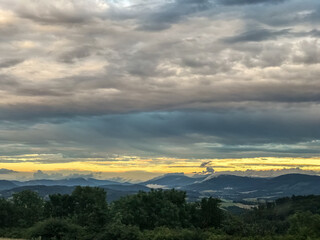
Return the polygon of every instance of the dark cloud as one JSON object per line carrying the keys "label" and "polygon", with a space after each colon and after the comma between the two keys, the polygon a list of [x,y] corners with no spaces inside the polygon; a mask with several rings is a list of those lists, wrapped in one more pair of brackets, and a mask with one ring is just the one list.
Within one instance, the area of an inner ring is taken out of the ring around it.
{"label": "dark cloud", "polygon": [[[35,153],[46,153],[51,155],[45,155],[33,158],[29,161],[45,163],[60,163],[91,159],[95,161],[118,161],[114,154],[140,156],[165,156],[202,158],[223,157],[286,156],[311,156],[319,154],[319,146],[320,132],[316,130],[320,128],[316,109],[308,111],[303,110],[297,111],[280,111],[228,112],[214,113],[197,111],[193,112],[179,112],[145,113],[111,115],[100,117],[84,117],[57,122],[40,122],[35,125],[31,122],[29,126],[25,125],[24,130],[11,129],[1,133],[0,141],[20,142],[24,144],[18,149],[27,153],[32,149],[39,149]],[[16,148],[9,149],[6,146],[6,152],[16,153]],[[206,167],[209,163],[204,162],[202,166]],[[8,162],[8,157],[3,159]],[[17,161],[11,157],[11,161]]]}
{"label": "dark cloud", "polygon": [[78,47],[71,50],[65,52],[61,54],[58,58],[58,60],[63,62],[66,63],[73,63],[77,60],[80,60],[89,57],[91,54],[92,47],[90,46],[81,46],[83,47]]}
{"label": "dark cloud", "polygon": [[200,167],[206,167],[209,163],[210,165],[211,161],[205,161],[207,162],[202,162],[200,165]]}
{"label": "dark cloud", "polygon": [[243,16],[246,22],[252,22],[256,23],[258,22],[264,25],[268,25],[272,27],[292,27],[294,28],[300,25],[304,25],[305,27],[309,24],[314,24],[319,23],[319,2],[312,0],[307,0],[303,2],[285,1],[281,4],[273,5],[275,4],[262,4],[247,6]]}
{"label": "dark cloud", "polygon": [[19,64],[25,60],[19,59],[5,59],[1,61],[0,64],[0,68],[6,68],[14,66],[18,64]]}
{"label": "dark cloud", "polygon": [[318,29],[314,29],[312,30],[308,33],[312,36],[316,37],[320,37],[320,31]]}
{"label": "dark cloud", "polygon": [[279,37],[288,35],[290,31],[290,29],[285,29],[277,31],[265,29],[257,29],[249,31],[248,31],[236,36],[230,37],[223,39],[225,42],[229,43],[248,42],[259,42],[269,40],[273,40]]}
{"label": "dark cloud", "polygon": [[184,18],[190,15],[200,12],[205,11],[213,7],[213,3],[209,0],[175,0],[175,1],[164,4],[159,8],[152,11],[146,15],[141,17],[141,20],[139,21],[140,25],[138,28],[139,30],[152,31],[160,31],[171,27],[171,25],[180,21]]}
{"label": "dark cloud", "polygon": [[262,4],[260,3],[267,4],[278,4],[283,2],[287,0],[218,0],[219,3],[225,5],[238,5],[255,4]]}
{"label": "dark cloud", "polygon": [[9,89],[14,89],[20,85],[19,83],[20,82],[15,79],[5,74],[0,74],[0,80],[1,88],[2,90]]}
{"label": "dark cloud", "polygon": [[[212,174],[216,171],[212,168],[214,167],[208,166],[206,166],[212,162],[210,161],[206,161],[208,162],[202,162],[202,165],[201,163],[200,168],[204,168],[206,169],[201,172],[193,172],[196,173],[198,175],[205,175]],[[217,166],[223,168],[226,166]]]}

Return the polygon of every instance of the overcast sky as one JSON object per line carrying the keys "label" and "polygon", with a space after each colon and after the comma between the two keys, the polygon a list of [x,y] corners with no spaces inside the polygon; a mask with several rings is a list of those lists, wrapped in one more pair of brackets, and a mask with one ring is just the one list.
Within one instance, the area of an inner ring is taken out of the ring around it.
{"label": "overcast sky", "polygon": [[[292,166],[320,169],[320,27],[320,2],[315,0],[97,0],[0,0],[0,166],[15,170],[27,169],[34,170],[71,169],[99,171],[141,170],[152,171],[199,171],[198,167],[208,159],[218,159],[218,168],[232,167],[226,163],[232,159],[236,170],[250,168],[254,165],[241,165],[244,158],[255,164],[255,168],[270,168]],[[215,162],[210,161],[210,166],[216,169]],[[273,159],[287,159],[283,163]]]}

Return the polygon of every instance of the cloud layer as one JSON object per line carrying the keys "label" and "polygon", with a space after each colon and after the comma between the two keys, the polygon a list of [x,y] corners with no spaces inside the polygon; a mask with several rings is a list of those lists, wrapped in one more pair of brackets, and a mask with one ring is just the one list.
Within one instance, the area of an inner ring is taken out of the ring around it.
{"label": "cloud layer", "polygon": [[12,157],[41,154],[41,160],[30,157],[27,161],[52,162],[70,162],[81,159],[100,159],[110,155],[153,157],[180,157],[188,159],[254,157],[315,157],[320,155],[320,81],[320,44],[319,40],[320,2],[313,0],[300,1],[296,0],[279,1],[187,0],[154,1],[134,0],[121,1],[111,0],[61,0],[48,2],[43,0],[24,2],[3,0],[0,4],[0,111],[0,162],[26,161],[26,157]]}

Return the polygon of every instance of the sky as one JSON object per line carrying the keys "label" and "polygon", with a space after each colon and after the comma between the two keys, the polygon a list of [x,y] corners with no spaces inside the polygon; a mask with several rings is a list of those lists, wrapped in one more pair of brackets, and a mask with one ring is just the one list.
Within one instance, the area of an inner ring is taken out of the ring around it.
{"label": "sky", "polygon": [[320,170],[320,28],[320,2],[315,0],[56,0],[0,0],[0,167],[2,176],[22,172],[50,174],[108,174],[113,177],[123,174],[143,178],[171,172],[200,173],[211,173],[217,171],[273,170],[287,168],[297,168],[305,170]]}

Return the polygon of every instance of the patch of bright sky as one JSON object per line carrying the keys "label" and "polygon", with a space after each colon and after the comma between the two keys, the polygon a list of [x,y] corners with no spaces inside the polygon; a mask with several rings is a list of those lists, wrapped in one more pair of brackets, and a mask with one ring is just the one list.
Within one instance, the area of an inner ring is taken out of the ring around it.
{"label": "patch of bright sky", "polygon": [[[75,159],[71,162],[62,162],[65,160],[61,154],[48,154],[32,155],[14,156],[0,156],[1,167],[18,171],[25,171],[33,172],[37,170],[49,171],[69,170],[99,172],[116,172],[139,171],[166,173],[183,172],[188,174],[205,170],[205,167],[209,166],[215,169],[215,171],[244,171],[248,169],[253,170],[266,170],[288,168],[299,168],[307,170],[320,170],[320,157],[310,158],[298,158],[280,157],[276,158],[272,157],[266,158],[251,158],[229,159],[189,159],[167,158],[146,158],[127,156],[120,156],[115,158],[109,159],[94,158],[90,159],[83,159],[79,160]],[[202,162],[209,162],[204,168],[200,166]]]}

